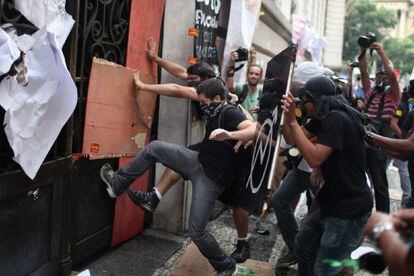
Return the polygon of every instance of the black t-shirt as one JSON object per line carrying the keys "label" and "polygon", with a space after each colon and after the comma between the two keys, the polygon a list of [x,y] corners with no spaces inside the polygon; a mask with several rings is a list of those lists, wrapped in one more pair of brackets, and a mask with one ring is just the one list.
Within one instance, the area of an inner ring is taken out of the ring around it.
{"label": "black t-shirt", "polygon": [[357,217],[371,210],[373,205],[372,195],[369,187],[366,182],[365,169],[365,147],[363,138],[359,133],[356,123],[344,112],[335,110],[330,112],[325,119],[320,122],[320,129],[317,134],[318,142],[323,145],[328,146],[334,149],[332,153],[324,162],[321,167],[325,182],[318,195],[317,200],[321,206],[321,214],[324,216],[336,217],[344,219],[349,219]]}
{"label": "black t-shirt", "polygon": [[236,155],[233,148],[235,144],[235,141],[214,141],[209,139],[211,132],[216,129],[221,128],[230,131],[236,130],[238,125],[246,119],[245,115],[238,109],[234,106],[228,105],[223,108],[221,114],[206,120],[206,132],[200,148],[198,158],[204,169],[208,177],[221,184],[227,186],[232,182],[234,174],[234,166]]}
{"label": "black t-shirt", "polygon": [[412,128],[413,130],[414,126],[414,110],[411,110],[406,116],[403,123],[402,128],[401,128],[403,133],[403,137],[407,137],[410,135],[408,135]]}

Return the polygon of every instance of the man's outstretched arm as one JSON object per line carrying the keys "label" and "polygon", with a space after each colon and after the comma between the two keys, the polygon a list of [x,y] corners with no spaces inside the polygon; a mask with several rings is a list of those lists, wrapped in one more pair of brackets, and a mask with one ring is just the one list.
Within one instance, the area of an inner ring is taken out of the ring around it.
{"label": "man's outstretched arm", "polygon": [[198,96],[195,88],[191,87],[183,86],[176,84],[171,83],[165,84],[146,84],[142,82],[139,78],[139,73],[137,72],[134,76],[134,81],[137,89],[140,90],[160,95],[178,98],[190,99],[193,100],[198,101]]}
{"label": "man's outstretched arm", "polygon": [[365,55],[366,49],[361,48],[360,50],[360,54],[361,58],[359,60],[359,68],[360,70],[362,87],[365,95],[365,97],[369,97],[369,94],[371,90],[371,84],[368,71],[368,67],[366,57],[366,53]]}
{"label": "man's outstretched arm", "polygon": [[180,79],[186,81],[188,76],[186,68],[176,63],[163,59],[157,55],[156,50],[156,43],[152,37],[148,40],[147,56],[151,59],[151,60],[155,62],[164,69],[171,74]]}
{"label": "man's outstretched arm", "polygon": [[371,141],[372,139],[372,144],[385,150],[394,152],[399,153],[405,156],[411,155],[414,151],[414,133],[410,135],[407,139],[395,139],[382,136],[373,133],[369,134],[372,136]]}
{"label": "man's outstretched arm", "polygon": [[371,48],[376,50],[381,59],[389,81],[391,94],[395,102],[399,102],[401,98],[402,93],[401,92],[398,81],[395,74],[394,67],[392,63],[389,59],[379,43],[378,42],[374,42],[371,46]]}
{"label": "man's outstretched arm", "polygon": [[247,142],[254,139],[256,131],[257,123],[255,123],[250,120],[246,120],[242,122],[237,126],[238,130],[234,131],[229,131],[222,129],[217,129],[213,131],[210,135],[209,139],[214,140],[220,141],[229,140],[236,140],[240,141]]}
{"label": "man's outstretched arm", "polygon": [[237,60],[238,56],[237,52],[235,51],[231,53],[231,54],[226,73],[226,81],[228,89],[233,93],[235,93],[236,89],[235,88],[234,78],[235,68],[235,60]]}

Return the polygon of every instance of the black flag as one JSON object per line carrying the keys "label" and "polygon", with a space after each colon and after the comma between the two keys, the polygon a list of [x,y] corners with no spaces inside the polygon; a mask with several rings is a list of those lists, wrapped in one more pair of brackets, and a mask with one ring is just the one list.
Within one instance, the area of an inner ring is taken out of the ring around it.
{"label": "black flag", "polygon": [[253,213],[261,213],[266,193],[268,181],[274,153],[277,136],[279,132],[281,115],[282,111],[280,107],[281,98],[286,92],[293,55],[292,46],[289,46],[268,62],[266,72],[262,94],[260,100],[258,119],[258,128],[256,132],[256,139],[254,146],[249,177],[247,182],[246,187],[250,192],[249,199],[244,201],[246,205],[242,207]]}

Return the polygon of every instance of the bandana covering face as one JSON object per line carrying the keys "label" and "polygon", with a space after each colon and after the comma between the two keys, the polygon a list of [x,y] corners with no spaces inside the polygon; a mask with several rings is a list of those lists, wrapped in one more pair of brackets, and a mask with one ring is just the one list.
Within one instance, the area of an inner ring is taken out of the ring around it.
{"label": "bandana covering face", "polygon": [[200,80],[196,81],[187,81],[187,86],[190,87],[197,88],[202,81]]}
{"label": "bandana covering face", "polygon": [[204,114],[206,118],[206,119],[213,118],[219,114],[224,106],[225,102],[226,101],[221,101],[219,102],[215,102],[208,104],[200,104],[200,107]]}

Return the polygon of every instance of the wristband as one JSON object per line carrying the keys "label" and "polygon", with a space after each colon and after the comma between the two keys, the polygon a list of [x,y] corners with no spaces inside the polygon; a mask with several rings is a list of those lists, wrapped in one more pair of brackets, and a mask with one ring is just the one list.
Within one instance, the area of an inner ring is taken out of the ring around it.
{"label": "wristband", "polygon": [[366,131],[364,138],[364,139],[368,144],[372,144],[373,138],[374,140],[374,136],[373,132],[369,131]]}

